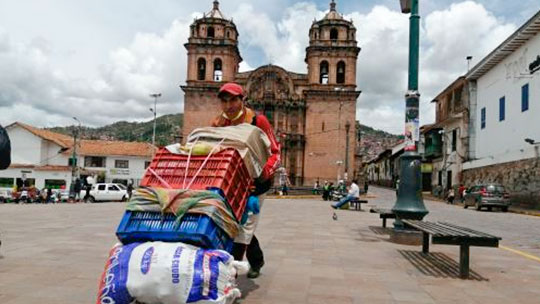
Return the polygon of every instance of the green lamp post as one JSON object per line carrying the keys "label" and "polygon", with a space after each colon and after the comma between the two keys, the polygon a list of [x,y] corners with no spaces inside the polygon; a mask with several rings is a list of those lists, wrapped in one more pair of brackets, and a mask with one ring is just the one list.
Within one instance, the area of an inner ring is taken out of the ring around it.
{"label": "green lamp post", "polygon": [[419,48],[419,27],[418,0],[400,0],[402,11],[404,13],[411,13],[410,19],[409,50],[408,90],[405,96],[406,102],[405,125],[405,152],[400,158],[400,167],[399,188],[397,200],[392,210],[396,215],[396,220],[394,224],[396,229],[403,229],[403,224],[402,219],[412,219],[421,220],[428,212],[423,202],[422,193],[421,170],[420,172],[421,160],[421,156],[417,153],[418,149],[419,133],[419,101],[420,95],[418,90]]}

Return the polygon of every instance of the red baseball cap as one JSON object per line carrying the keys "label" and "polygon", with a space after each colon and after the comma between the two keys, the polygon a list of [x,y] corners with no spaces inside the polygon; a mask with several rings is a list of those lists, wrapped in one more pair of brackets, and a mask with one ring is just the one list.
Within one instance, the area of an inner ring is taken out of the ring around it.
{"label": "red baseball cap", "polygon": [[242,86],[236,83],[231,82],[225,84],[219,89],[218,98],[221,98],[225,93],[229,94],[233,96],[244,96],[244,92]]}

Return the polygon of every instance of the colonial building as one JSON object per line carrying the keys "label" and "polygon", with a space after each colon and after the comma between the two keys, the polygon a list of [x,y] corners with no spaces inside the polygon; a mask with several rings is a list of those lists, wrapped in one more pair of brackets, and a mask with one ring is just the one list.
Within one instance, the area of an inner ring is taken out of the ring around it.
{"label": "colonial building", "polygon": [[369,183],[390,187],[395,187],[396,183],[399,178],[400,170],[400,156],[404,153],[405,143],[406,142],[400,141],[393,146],[388,148],[380,153],[378,156],[367,162],[366,172],[367,178]]}
{"label": "colonial building", "polygon": [[239,34],[234,23],[225,17],[219,8],[219,1],[214,1],[212,10],[192,23],[189,40],[186,44],[188,63],[186,84],[181,87],[185,94],[183,135],[184,139],[195,128],[208,125],[219,112],[217,93],[220,86],[225,82],[234,81],[245,87],[247,94],[247,104],[268,117],[282,145],[282,164],[288,173],[290,182],[297,185],[312,184],[317,180],[332,180],[346,176],[350,179],[355,173],[355,153],[357,145],[356,126],[356,101],[360,94],[356,89],[356,62],[360,49],[357,45],[355,28],[351,21],[346,20],[337,12],[335,2],[331,2],[329,11],[322,20],[314,21],[309,32],[310,41],[306,51],[307,74],[294,73],[275,65],[264,65],[252,71],[239,73],[238,69],[242,58],[238,48]]}
{"label": "colonial building", "polygon": [[[72,155],[74,144],[73,137],[38,128],[18,122],[5,127],[11,140],[12,152],[12,165],[6,170],[0,171],[0,188],[11,188],[15,185],[20,186],[24,184],[28,186],[33,185],[40,189],[45,187],[58,188],[70,187],[72,179]],[[127,184],[130,180],[138,185],[144,174],[146,168],[149,164],[155,151],[155,147],[147,143],[94,140],[79,140],[76,145],[76,173],[83,178],[87,176],[95,176],[99,181],[108,182],[115,182]]]}
{"label": "colonial building", "polygon": [[435,124],[426,126],[423,131],[425,139],[425,147],[424,158],[432,162],[431,188],[437,188],[442,190],[441,193],[444,193],[452,187],[456,187],[463,182],[462,174],[463,164],[468,158],[469,99],[468,96],[468,83],[464,76],[458,78],[436,96],[432,102],[436,103],[436,119]]}
{"label": "colonial building", "polygon": [[470,71],[466,76],[470,86],[470,122],[469,132],[470,142],[469,161],[463,165],[463,180],[468,185],[484,182],[496,182],[505,185],[515,203],[522,203],[528,207],[540,208],[540,59],[540,10],[529,20],[474,67]]}

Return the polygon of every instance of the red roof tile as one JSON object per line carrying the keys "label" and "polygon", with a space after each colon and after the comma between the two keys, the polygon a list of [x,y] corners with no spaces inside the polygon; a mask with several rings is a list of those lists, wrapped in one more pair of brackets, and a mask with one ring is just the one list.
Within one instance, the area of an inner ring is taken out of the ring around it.
{"label": "red roof tile", "polygon": [[[108,141],[102,140],[82,140],[77,142],[77,152],[79,155],[98,156],[107,156],[111,155],[126,156],[133,156],[152,157],[155,151],[155,147],[149,143],[139,142]],[[47,130],[41,129],[20,122],[16,122],[8,127],[17,125],[42,138],[53,142],[64,148],[68,148],[68,150],[64,151],[64,154],[68,154],[72,153],[73,141],[73,137]]]}

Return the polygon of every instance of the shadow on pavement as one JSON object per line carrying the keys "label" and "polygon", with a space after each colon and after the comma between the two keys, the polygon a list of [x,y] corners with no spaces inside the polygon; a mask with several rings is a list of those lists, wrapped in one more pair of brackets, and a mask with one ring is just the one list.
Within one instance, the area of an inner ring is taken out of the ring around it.
{"label": "shadow on pavement", "polygon": [[242,299],[243,301],[249,294],[251,292],[258,289],[260,286],[256,284],[253,280],[249,279],[244,275],[243,276],[239,276],[237,279],[238,288],[241,290],[242,296],[241,298],[236,300],[235,303],[242,303]]}
{"label": "shadow on pavement", "polygon": [[369,226],[369,229],[374,233],[378,235],[389,235],[390,231],[390,229],[389,228],[385,228],[377,226]]}
{"label": "shadow on pavement", "polygon": [[[451,278],[460,279],[459,272],[459,264],[443,253],[433,253],[425,254],[419,251],[405,250],[398,250],[398,252],[414,266],[419,271],[425,275],[440,278]],[[488,279],[483,277],[474,271],[470,270],[469,280],[482,281],[488,281]]]}

